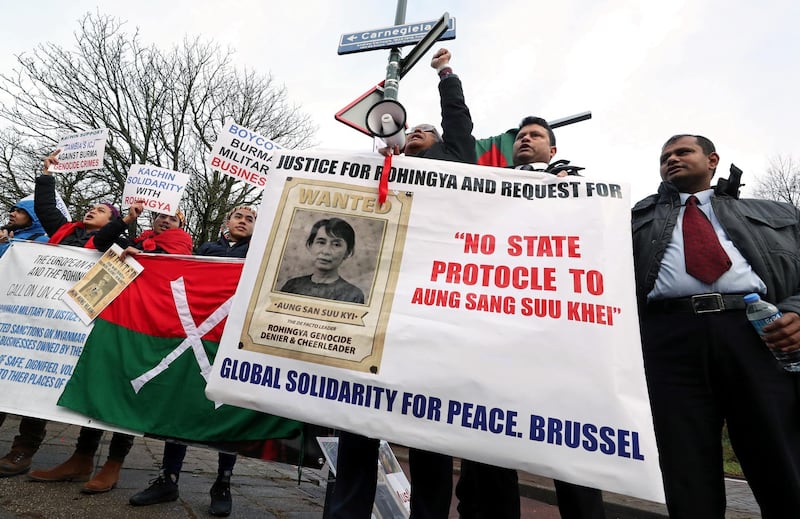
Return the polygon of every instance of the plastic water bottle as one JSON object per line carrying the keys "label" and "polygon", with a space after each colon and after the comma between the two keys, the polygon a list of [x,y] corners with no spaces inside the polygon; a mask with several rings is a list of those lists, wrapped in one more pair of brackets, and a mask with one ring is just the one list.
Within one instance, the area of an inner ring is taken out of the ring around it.
{"label": "plastic water bottle", "polygon": [[[759,294],[753,293],[743,296],[746,304],[746,313],[747,317],[759,335],[764,336],[763,328],[767,325],[781,317],[782,314],[778,308],[768,302],[761,300]],[[779,350],[771,349],[770,350],[786,371],[795,372],[800,372],[800,350],[796,350],[791,352],[783,352]]]}

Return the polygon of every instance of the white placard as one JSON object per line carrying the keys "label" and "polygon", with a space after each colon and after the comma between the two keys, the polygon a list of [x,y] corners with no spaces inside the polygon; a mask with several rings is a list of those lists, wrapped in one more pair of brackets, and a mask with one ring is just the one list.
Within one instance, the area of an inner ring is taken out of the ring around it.
{"label": "white placard", "polygon": [[148,165],[134,164],[130,169],[124,186],[122,207],[125,208],[138,201],[143,202],[145,208],[158,213],[175,215],[178,209],[181,197],[190,178],[189,174]]}
{"label": "white placard", "polygon": [[212,148],[208,161],[208,167],[258,187],[265,187],[274,151],[281,149],[279,145],[256,133],[235,123],[230,117],[225,122],[216,142]]}
{"label": "white placard", "polygon": [[75,172],[102,168],[108,132],[107,127],[79,132],[63,137],[58,143],[57,148],[62,151],[57,156],[59,163],[50,166],[49,170],[56,172]]}

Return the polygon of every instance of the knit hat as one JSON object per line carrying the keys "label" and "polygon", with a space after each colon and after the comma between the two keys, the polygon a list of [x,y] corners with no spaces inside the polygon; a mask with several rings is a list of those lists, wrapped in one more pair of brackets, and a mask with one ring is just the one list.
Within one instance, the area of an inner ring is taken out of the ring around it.
{"label": "knit hat", "polygon": [[254,217],[257,217],[257,211],[255,207],[247,205],[241,205],[233,208],[227,213],[226,217],[226,221],[230,219],[231,217],[236,211],[241,209],[249,211],[253,213]]}
{"label": "knit hat", "polygon": [[113,218],[119,218],[120,216],[120,212],[118,208],[111,203],[106,201],[102,201],[98,204],[107,206],[112,214]]}
{"label": "knit hat", "polygon": [[186,222],[184,213],[179,209],[175,212],[175,216],[179,219],[180,223],[180,227],[182,228],[184,227]]}

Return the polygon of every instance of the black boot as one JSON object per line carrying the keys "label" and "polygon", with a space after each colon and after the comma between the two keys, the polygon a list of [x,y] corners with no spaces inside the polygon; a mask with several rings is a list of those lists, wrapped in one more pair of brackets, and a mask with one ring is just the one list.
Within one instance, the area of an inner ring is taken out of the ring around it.
{"label": "black boot", "polygon": [[210,491],[211,499],[211,504],[209,509],[209,513],[214,516],[219,516],[226,517],[230,515],[232,508],[232,498],[230,490],[230,483],[231,471],[226,471],[218,476]]}
{"label": "black boot", "polygon": [[178,474],[167,473],[162,470],[156,479],[151,481],[148,488],[130,497],[129,503],[134,506],[145,506],[159,503],[163,503],[177,500],[179,496],[178,483]]}

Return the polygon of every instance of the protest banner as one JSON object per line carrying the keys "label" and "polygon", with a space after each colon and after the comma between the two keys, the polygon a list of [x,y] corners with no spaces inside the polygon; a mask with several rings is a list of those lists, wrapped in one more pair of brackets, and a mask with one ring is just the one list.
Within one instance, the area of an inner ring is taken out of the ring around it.
{"label": "protest banner", "polygon": [[101,128],[74,133],[64,137],[58,142],[57,149],[61,150],[58,156],[58,164],[52,164],[48,170],[58,172],[76,172],[102,168],[108,132],[108,128]]}
{"label": "protest banner", "polygon": [[145,208],[155,212],[174,216],[179,208],[180,199],[190,178],[189,174],[148,165],[134,164],[130,169],[124,185],[122,207],[125,208],[136,202],[142,202]]}
{"label": "protest banner", "polygon": [[236,123],[229,117],[225,122],[211,151],[207,163],[210,168],[246,182],[257,187],[264,187],[270,167],[272,154],[281,147],[268,139]]}
{"label": "protest banner", "polygon": [[122,250],[119,245],[113,244],[77,283],[64,294],[63,299],[67,305],[84,323],[88,324],[124,290],[142,270],[142,266],[134,259],[128,255],[124,260],[120,257]]}
{"label": "protest banner", "polygon": [[94,265],[100,255],[97,251],[71,247],[64,247],[32,242],[15,242],[0,260],[0,292],[4,295],[0,306],[0,410],[5,412],[112,430],[123,430],[55,405],[83,350],[84,341],[93,328],[83,323],[62,300],[63,294]]}
{"label": "protest banner", "polygon": [[[376,202],[383,157],[340,153],[278,151],[275,155],[247,260],[207,388],[209,398],[416,447],[662,502],[663,493],[641,354],[631,249],[629,185],[595,181],[595,175],[569,177],[396,156],[389,177],[391,191],[384,205]],[[323,246],[337,240],[348,243],[345,251],[333,252]],[[313,283],[325,272],[332,283]]]}

